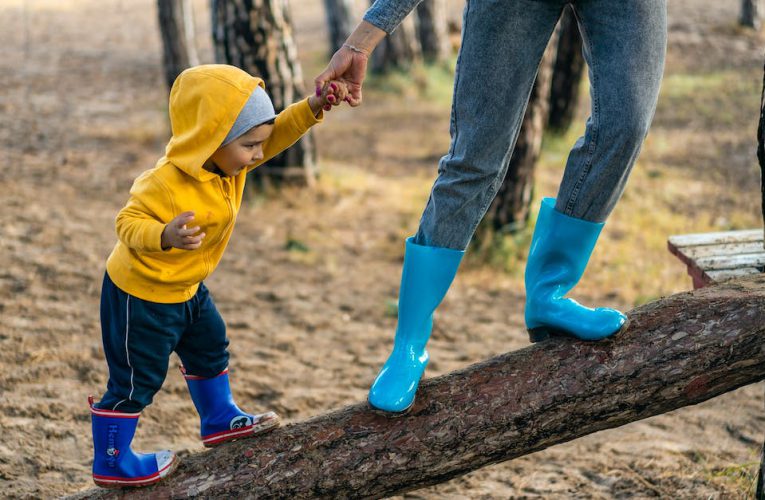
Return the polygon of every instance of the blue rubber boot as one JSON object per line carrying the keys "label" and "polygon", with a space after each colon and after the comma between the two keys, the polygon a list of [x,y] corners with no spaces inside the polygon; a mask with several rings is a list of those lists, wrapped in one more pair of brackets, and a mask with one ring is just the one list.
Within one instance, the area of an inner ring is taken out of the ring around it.
{"label": "blue rubber boot", "polygon": [[448,290],[455,276],[464,252],[447,248],[429,247],[415,244],[412,238],[407,238],[399,298],[398,321],[393,351],[372,385],[368,397],[368,402],[373,408],[387,412],[400,413],[409,409],[413,403],[418,385],[429,359],[428,353],[425,348],[431,333],[433,314]]}
{"label": "blue rubber boot", "polygon": [[101,487],[110,488],[147,486],[156,483],[173,471],[179,461],[174,453],[166,450],[150,454],[135,453],[130,447],[137,425],[140,413],[130,413],[94,408],[92,395],[89,402],[91,412],[94,455],[92,473],[95,484]]}
{"label": "blue rubber boot", "polygon": [[200,416],[201,430],[201,438],[205,447],[213,447],[228,441],[250,437],[278,427],[280,423],[279,417],[273,412],[255,415],[251,415],[239,409],[233,400],[229,383],[228,368],[213,378],[206,378],[190,375],[181,367],[182,372],[187,383],[194,404]]}
{"label": "blue rubber boot", "polygon": [[564,296],[577,285],[587,265],[604,223],[595,223],[571,217],[555,210],[555,198],[544,198],[542,202],[532,241],[525,273],[526,296],[525,319],[531,342],[536,342],[560,335],[595,341],[611,336],[627,326],[627,317],[617,310],[606,308],[590,309]]}

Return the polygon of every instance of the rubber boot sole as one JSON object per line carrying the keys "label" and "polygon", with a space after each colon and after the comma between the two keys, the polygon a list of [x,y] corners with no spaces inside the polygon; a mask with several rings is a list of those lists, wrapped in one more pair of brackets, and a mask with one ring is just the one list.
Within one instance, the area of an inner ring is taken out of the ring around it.
{"label": "rubber boot sole", "polygon": [[146,478],[130,479],[122,479],[118,478],[108,479],[100,479],[93,477],[94,483],[101,488],[110,489],[137,488],[150,486],[155,484],[172,474],[178,466],[180,462],[180,458],[175,454],[170,464],[161,471],[157,472],[156,475],[150,476]]}
{"label": "rubber boot sole", "polygon": [[375,414],[389,418],[399,418],[408,415],[411,411],[414,404],[414,399],[408,407],[403,410],[397,412],[380,409],[374,406],[367,399],[367,405],[370,411]]}
{"label": "rubber boot sole", "polygon": [[[547,326],[543,326],[530,329],[528,329],[529,339],[531,343],[536,343],[545,341],[557,337],[566,337],[578,340],[584,340],[564,330],[555,329]],[[598,340],[594,340],[594,342],[598,342],[606,340],[627,329],[630,324],[629,318],[628,317],[624,324],[615,332],[607,337]]]}
{"label": "rubber boot sole", "polygon": [[229,442],[241,439],[246,439],[266,433],[280,427],[281,423],[279,416],[274,417],[249,427],[227,431],[217,434],[210,435],[203,438],[203,445],[207,448],[211,448]]}

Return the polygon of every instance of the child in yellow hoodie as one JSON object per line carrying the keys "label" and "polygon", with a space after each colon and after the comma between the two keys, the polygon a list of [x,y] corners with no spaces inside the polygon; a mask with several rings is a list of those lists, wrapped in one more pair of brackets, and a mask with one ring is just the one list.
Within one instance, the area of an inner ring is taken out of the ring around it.
{"label": "child in yellow hoodie", "polygon": [[176,79],[170,94],[171,138],[163,158],[135,180],[126,206],[119,213],[115,222],[119,240],[107,261],[101,296],[101,320],[104,349],[109,369],[107,391],[97,404],[90,398],[94,447],[93,482],[104,487],[151,485],[171,473],[178,461],[171,451],[143,454],[133,452],[130,446],[141,410],[150,403],[165,379],[171,352],[177,352],[183,364],[182,371],[201,421],[201,434],[204,446],[213,446],[234,439],[252,436],[280,425],[275,412],[253,415],[240,410],[232,399],[228,376],[228,342],[224,323],[202,281],[215,269],[228,243],[241,203],[247,173],[290,146],[323,118],[322,112],[344,101],[348,92],[338,81],[276,115],[263,81],[231,65],[205,65],[186,70]]}

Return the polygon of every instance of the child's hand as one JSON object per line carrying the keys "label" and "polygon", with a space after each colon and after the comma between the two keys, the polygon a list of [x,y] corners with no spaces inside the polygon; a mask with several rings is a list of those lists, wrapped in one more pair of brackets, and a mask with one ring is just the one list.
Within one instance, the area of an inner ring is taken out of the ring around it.
{"label": "child's hand", "polygon": [[187,250],[194,250],[200,247],[205,236],[205,233],[196,234],[201,230],[199,226],[188,228],[187,227],[194,219],[194,212],[188,211],[182,213],[170,221],[165,227],[161,236],[161,244],[163,249],[166,250],[172,247]]}
{"label": "child's hand", "polygon": [[322,88],[316,88],[316,94],[309,97],[309,105],[316,116],[320,110],[330,111],[333,106],[337,106],[348,99],[348,92],[345,84],[338,81],[330,81]]}

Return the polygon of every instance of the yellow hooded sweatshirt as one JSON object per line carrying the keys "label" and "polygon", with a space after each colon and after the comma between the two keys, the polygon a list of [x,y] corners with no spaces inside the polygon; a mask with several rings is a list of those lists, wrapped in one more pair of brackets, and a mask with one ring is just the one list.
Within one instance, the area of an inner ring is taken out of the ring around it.
{"label": "yellow hooded sweatshirt", "polygon": [[[314,115],[306,99],[288,107],[277,116],[272,134],[263,146],[264,159],[233,177],[220,176],[201,167],[221,145],[256,85],[266,88],[264,82],[236,67],[224,65],[205,65],[186,70],[176,80],[171,90],[169,110],[173,135],[163,156],[154,168],[143,173],[134,181],[127,204],[116,217],[116,229],[119,240],[107,261],[106,269],[109,276],[120,289],[141,299],[162,303],[179,303],[191,299],[196,293],[199,283],[215,269],[228,243],[241,203],[247,173],[294,143],[322,118]],[[206,235],[200,248],[193,250],[170,249],[163,252],[161,245],[161,235],[166,224],[184,211],[195,211],[195,219],[192,225],[199,225]]]}

